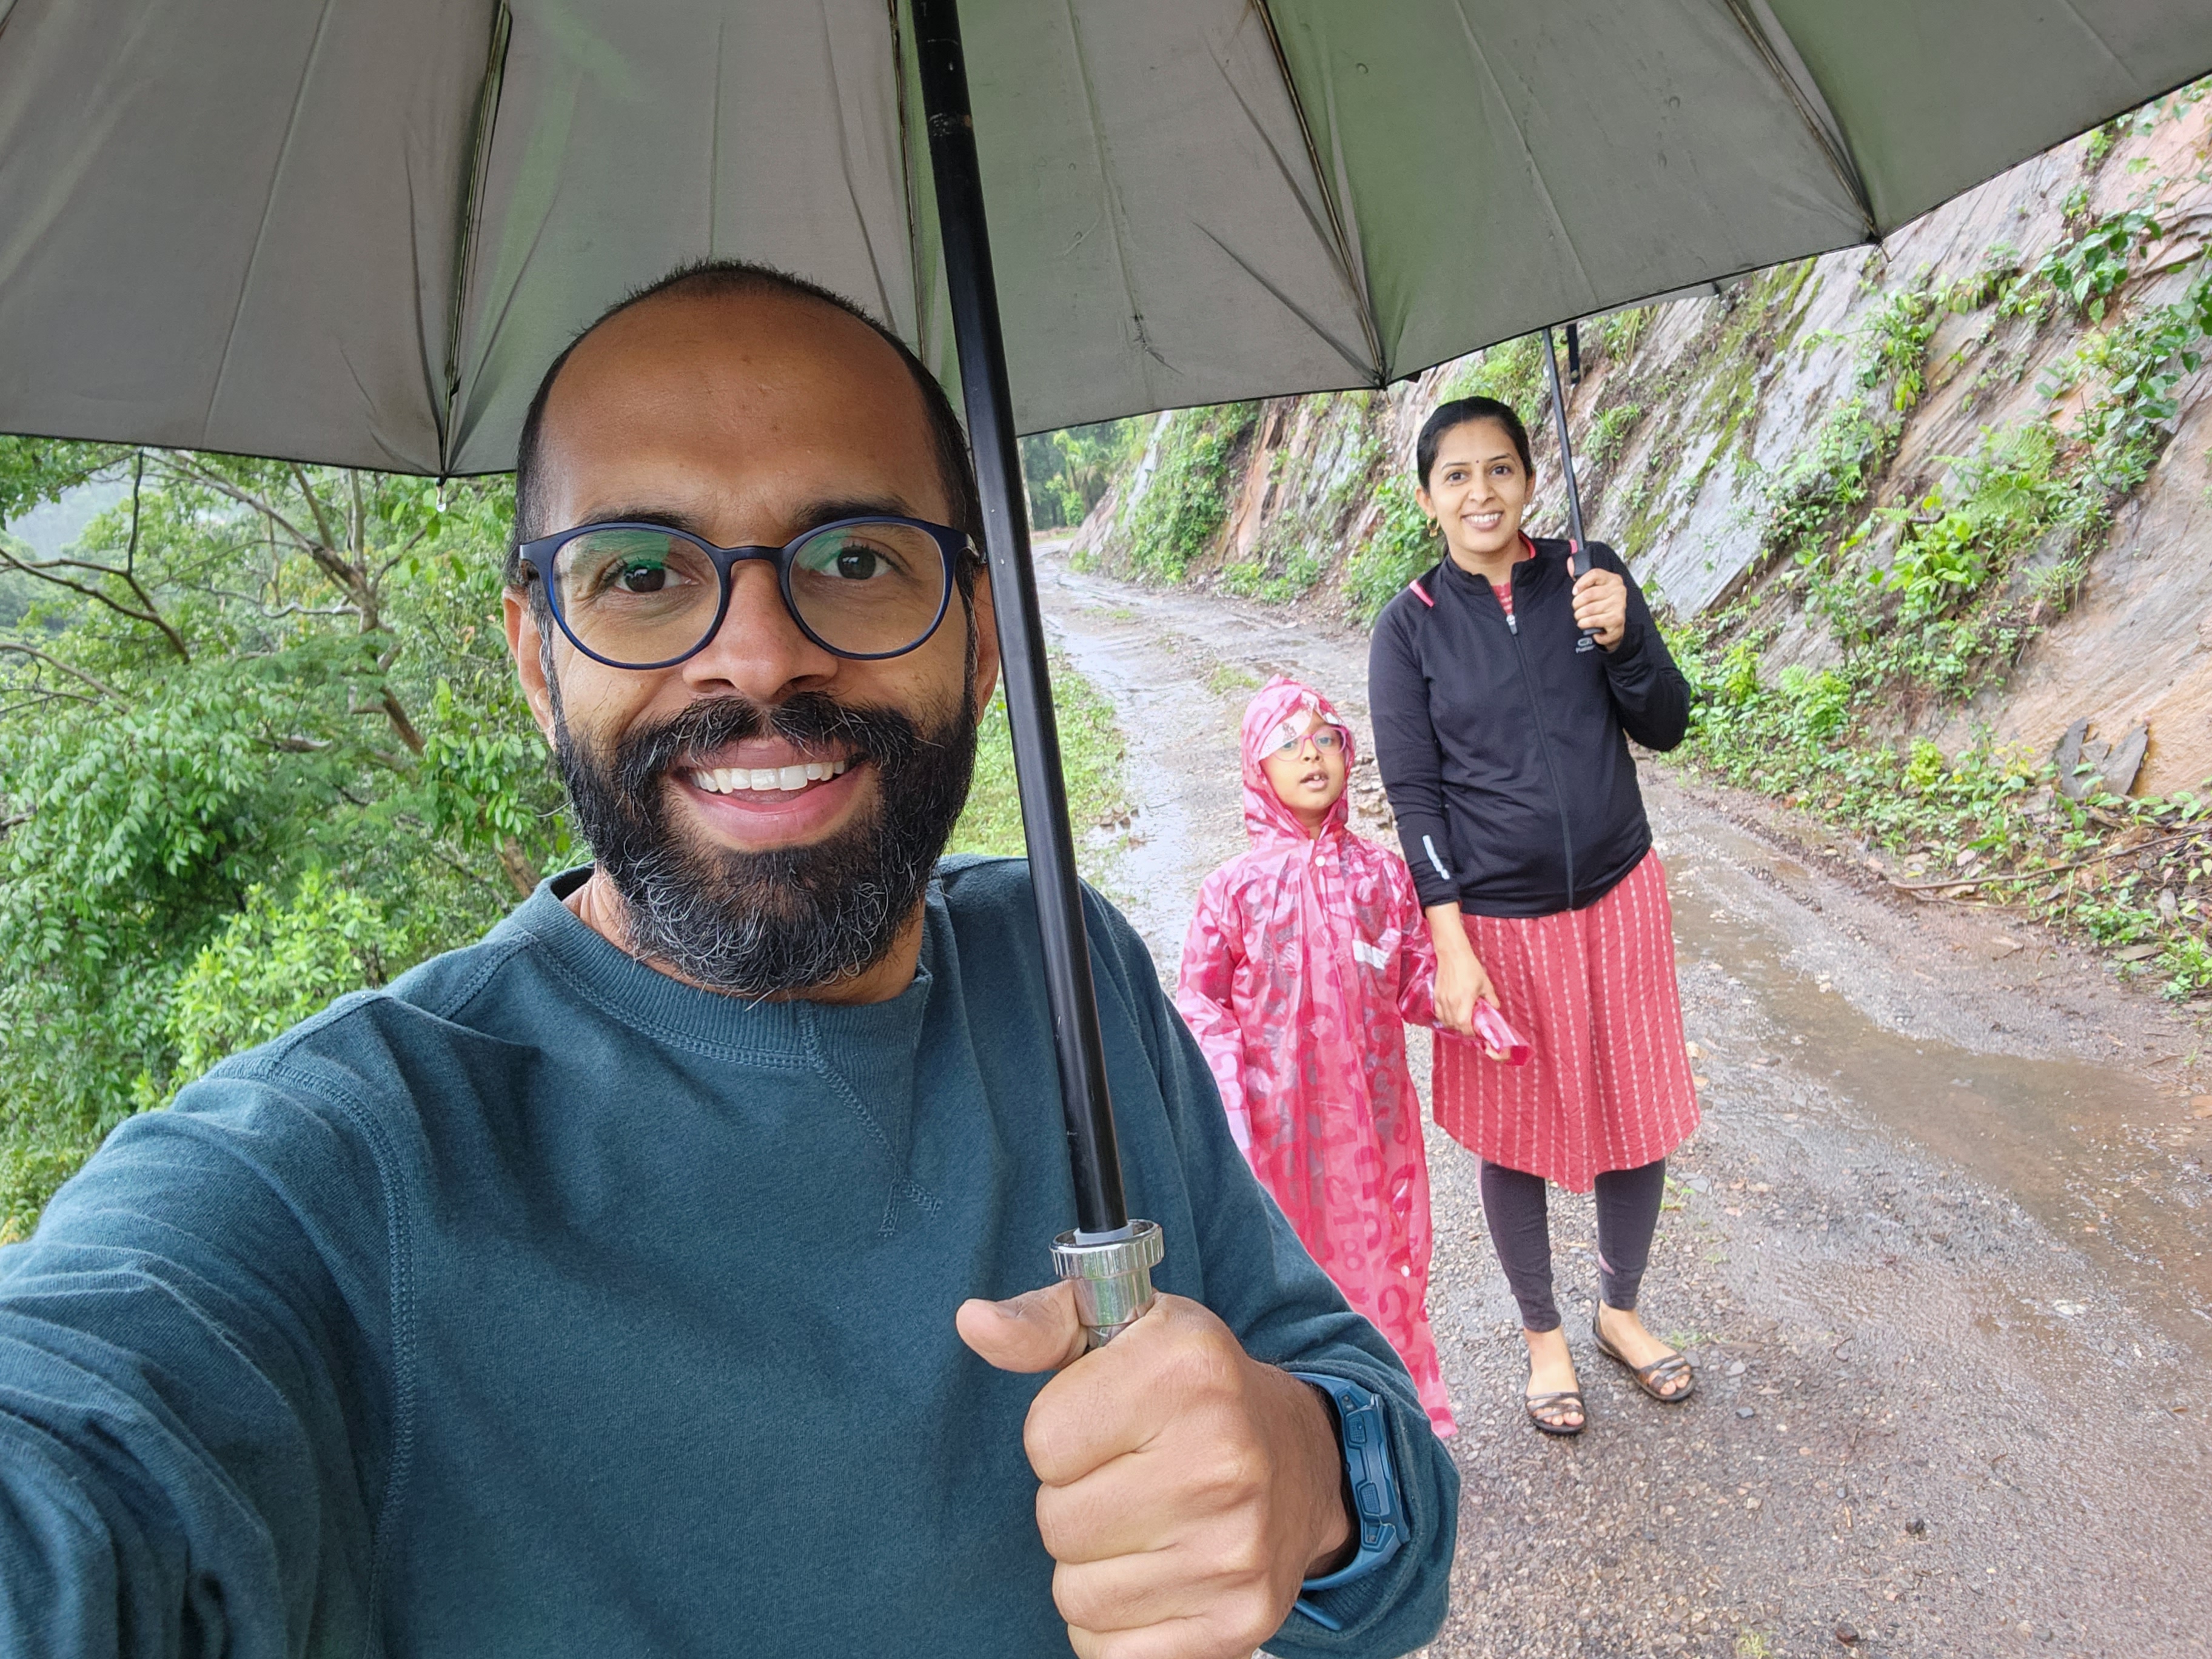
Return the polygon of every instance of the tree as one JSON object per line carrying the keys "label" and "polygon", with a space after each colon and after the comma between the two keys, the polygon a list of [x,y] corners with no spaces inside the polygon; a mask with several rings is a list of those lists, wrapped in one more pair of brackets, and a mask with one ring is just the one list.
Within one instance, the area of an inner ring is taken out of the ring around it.
{"label": "tree", "polygon": [[1032,523],[1039,527],[1059,527],[1078,524],[1103,497],[1113,477],[1141,444],[1147,423],[1138,420],[1126,419],[1030,435],[1019,441]]}
{"label": "tree", "polygon": [[51,1190],[128,1111],[160,1103],[204,1065],[274,1030],[337,988],[384,981],[429,954],[476,937],[570,848],[557,785],[515,684],[499,623],[500,562],[512,514],[507,479],[447,483],[187,453],[0,440],[0,518],[12,517],[92,478],[125,483],[130,494],[62,553],[42,557],[0,537],[0,574],[21,605],[0,640],[0,1034],[11,1060],[11,1089],[0,1118],[0,1239],[21,1234]]}

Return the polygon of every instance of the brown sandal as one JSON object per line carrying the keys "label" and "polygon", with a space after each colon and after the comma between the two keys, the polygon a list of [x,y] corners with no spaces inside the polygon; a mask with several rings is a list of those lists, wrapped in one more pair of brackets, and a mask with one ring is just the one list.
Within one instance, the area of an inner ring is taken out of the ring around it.
{"label": "brown sandal", "polygon": [[[1695,1391],[1695,1375],[1690,1363],[1680,1352],[1670,1352],[1644,1366],[1634,1366],[1603,1337],[1600,1323],[1602,1303],[1594,1305],[1592,1333],[1600,1352],[1627,1370],[1642,1390],[1662,1403],[1674,1404],[1688,1400]],[[1662,1386],[1679,1378],[1687,1378],[1687,1383],[1674,1392],[1663,1392]]]}
{"label": "brown sandal", "polygon": [[[1524,1404],[1531,1421],[1541,1432],[1560,1437],[1571,1437],[1580,1434],[1587,1425],[1589,1417],[1579,1391],[1567,1390],[1524,1396]],[[1563,1413],[1570,1408],[1576,1413],[1579,1419],[1571,1425],[1552,1422],[1540,1413],[1547,1411]]]}

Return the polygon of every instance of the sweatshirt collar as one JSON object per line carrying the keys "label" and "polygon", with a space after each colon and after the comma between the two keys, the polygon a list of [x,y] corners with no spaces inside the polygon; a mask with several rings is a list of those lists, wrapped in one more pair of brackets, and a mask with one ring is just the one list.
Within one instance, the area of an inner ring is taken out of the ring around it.
{"label": "sweatshirt collar", "polygon": [[933,884],[927,894],[921,951],[914,980],[896,998],[871,1005],[835,1005],[806,1000],[751,1001],[689,985],[625,953],[578,919],[562,902],[591,872],[588,866],[550,877],[493,932],[493,939],[524,935],[541,960],[610,1018],[662,1042],[731,1056],[808,1062],[826,1053],[857,1056],[879,1053],[895,1065],[911,1065],[949,924],[942,892]]}

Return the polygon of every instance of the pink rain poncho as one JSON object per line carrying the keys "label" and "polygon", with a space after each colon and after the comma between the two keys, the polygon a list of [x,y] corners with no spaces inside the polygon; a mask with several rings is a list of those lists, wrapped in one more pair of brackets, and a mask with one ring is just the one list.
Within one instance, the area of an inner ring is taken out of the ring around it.
{"label": "pink rain poncho", "polygon": [[1274,793],[1260,758],[1312,713],[1344,732],[1346,767],[1353,761],[1352,735],[1328,701],[1301,684],[1278,677],[1255,695],[1243,720],[1243,817],[1252,848],[1206,878],[1183,951],[1176,1002],[1213,1069],[1237,1142],[1310,1251],[1358,1310],[1382,1331],[1405,1361],[1439,1436],[1455,1432],[1425,1306],[1431,1247],[1430,1200],[1419,1102],[1406,1061],[1402,1020],[1431,1024],[1434,958],[1415,889],[1400,855],[1351,832],[1341,798],[1316,837]]}

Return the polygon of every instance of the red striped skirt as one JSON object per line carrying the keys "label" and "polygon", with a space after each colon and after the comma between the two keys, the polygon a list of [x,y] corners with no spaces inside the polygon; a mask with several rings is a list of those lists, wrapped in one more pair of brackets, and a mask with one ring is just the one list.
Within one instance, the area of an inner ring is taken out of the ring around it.
{"label": "red striped skirt", "polygon": [[1662,867],[1655,851],[1601,900],[1585,908],[1528,919],[1462,915],[1474,951],[1491,977],[1501,1012],[1534,1050],[1528,1064],[1516,1067],[1488,1059],[1480,1043],[1438,1030],[1433,1044],[1433,1112],[1437,1122],[1457,1141],[1487,1161],[1543,1177],[1572,1191],[1588,1191],[1598,1172],[1639,1167],[1666,1156],[1693,1131],[1700,1117],[1685,1043],[1675,971],[1671,913]]}

